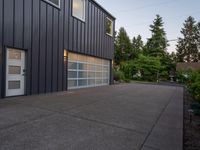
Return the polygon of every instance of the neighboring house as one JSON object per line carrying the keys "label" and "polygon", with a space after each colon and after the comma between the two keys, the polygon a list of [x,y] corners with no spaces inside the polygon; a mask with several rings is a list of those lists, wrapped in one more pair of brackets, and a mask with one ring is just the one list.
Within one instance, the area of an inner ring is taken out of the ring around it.
{"label": "neighboring house", "polygon": [[114,53],[114,34],[115,18],[95,1],[93,0],[0,0],[0,97],[5,97],[23,95],[28,95],[52,92],[61,91],[65,91],[71,89],[100,86],[111,84],[112,78],[112,61]]}
{"label": "neighboring house", "polygon": [[200,62],[195,62],[197,63],[177,63],[176,70],[179,71],[183,71],[192,70],[197,71],[195,70],[200,70]]}

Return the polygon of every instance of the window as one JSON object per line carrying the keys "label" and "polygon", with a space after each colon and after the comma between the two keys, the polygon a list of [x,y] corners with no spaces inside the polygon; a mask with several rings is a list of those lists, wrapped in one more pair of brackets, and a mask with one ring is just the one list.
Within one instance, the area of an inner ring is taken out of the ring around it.
{"label": "window", "polygon": [[8,81],[8,89],[20,89],[20,81]]}
{"label": "window", "polygon": [[43,0],[58,8],[60,8],[60,0]]}
{"label": "window", "polygon": [[106,20],[106,34],[111,35],[109,36],[113,36],[113,21],[107,17]]}
{"label": "window", "polygon": [[85,0],[73,0],[73,5],[72,12],[73,16],[83,21],[85,21]]}
{"label": "window", "polygon": [[10,49],[9,52],[9,59],[20,60],[21,60],[21,51],[12,49]]}
{"label": "window", "polygon": [[14,75],[18,74],[21,74],[21,66],[9,66],[8,69],[8,73],[11,74],[16,74]]}
{"label": "window", "polygon": [[108,60],[101,59],[94,57],[72,53],[68,53],[68,88],[71,89],[83,88],[90,87],[100,86],[104,85],[108,85],[110,80],[110,68],[109,70],[110,65],[110,61]]}

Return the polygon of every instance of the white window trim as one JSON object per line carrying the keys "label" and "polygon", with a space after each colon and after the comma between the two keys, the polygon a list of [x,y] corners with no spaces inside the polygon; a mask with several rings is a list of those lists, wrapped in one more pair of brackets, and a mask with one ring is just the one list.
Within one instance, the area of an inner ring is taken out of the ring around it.
{"label": "white window trim", "polygon": [[58,0],[58,2],[59,4],[57,5],[52,2],[49,0],[42,0],[60,9],[60,4],[60,0]]}
{"label": "white window trim", "polygon": [[86,13],[86,0],[84,0],[84,15],[83,13],[84,17],[85,18],[79,18],[78,16],[74,15],[73,10],[74,0],[72,0],[72,16],[84,22],[85,22],[86,15],[85,17]]}
{"label": "white window trim", "polygon": [[106,30],[106,34],[112,37],[113,37],[114,32],[113,31],[113,26],[114,28],[113,24],[113,20],[108,17],[105,18],[108,19],[110,22],[111,20],[111,34],[107,33],[107,32]]}

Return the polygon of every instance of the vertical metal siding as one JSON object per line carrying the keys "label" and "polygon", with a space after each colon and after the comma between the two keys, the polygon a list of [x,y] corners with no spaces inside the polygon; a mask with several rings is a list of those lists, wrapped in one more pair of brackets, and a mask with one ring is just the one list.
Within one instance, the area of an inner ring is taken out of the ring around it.
{"label": "vertical metal siding", "polygon": [[72,43],[73,47],[72,45],[72,50],[76,50],[78,52],[77,46],[78,48],[77,44],[78,46],[78,23],[77,19],[74,19],[73,17],[73,36],[72,41],[73,39]]}
{"label": "vertical metal siding", "polygon": [[3,81],[2,74],[2,66],[3,60],[2,62],[3,54],[3,0],[0,0],[0,98],[2,94],[2,87],[3,89],[2,84],[2,79]]}
{"label": "vertical metal siding", "polygon": [[32,62],[31,61],[32,67],[32,75],[31,82],[32,80],[31,89],[31,93],[33,94],[37,94],[38,92],[38,86],[39,82],[38,78],[39,70],[38,66],[39,64],[39,41],[40,35],[39,37],[40,29],[40,19],[39,21],[40,15],[40,0],[34,0],[32,1],[33,7],[32,24],[32,54],[31,58]]}
{"label": "vertical metal siding", "polygon": [[58,30],[59,32],[58,27],[58,10],[55,10],[54,8],[54,15],[53,19],[54,17],[53,30],[53,50],[52,63],[53,61],[52,70],[52,91],[57,91],[58,87],[57,89],[57,81],[58,83],[57,78],[58,80],[57,76],[58,66],[57,67],[58,61],[58,32],[59,34]]}
{"label": "vertical metal siding", "polygon": [[113,42],[114,38],[110,37],[105,34],[105,18],[108,14],[92,1],[90,0],[86,0],[86,16],[84,22],[72,16],[72,0],[61,0],[61,8],[58,9],[41,0],[0,0],[0,98],[3,94],[3,78],[4,74],[3,63],[4,60],[3,55],[3,47],[12,47],[26,50],[27,61],[26,66],[27,67],[26,74],[26,89],[27,95],[34,94],[56,91],[67,90],[67,82],[66,75],[64,72],[64,63],[63,57],[64,49],[75,52],[112,60],[113,56],[114,48]]}
{"label": "vertical metal siding", "polygon": [[[73,48],[73,40],[74,36],[73,38],[74,34],[74,20],[72,16],[72,12],[71,9],[70,9],[65,8],[70,11],[68,11],[68,12],[70,16],[69,17],[67,21],[66,19],[66,25],[68,22],[69,26],[69,30],[68,33],[64,32],[67,34],[69,34],[68,37],[69,35],[69,39],[67,42],[65,39],[64,43],[65,41],[64,47],[68,50],[72,50]],[[68,2],[70,2],[68,6],[70,8],[72,7],[72,3],[71,0]],[[66,30],[65,27],[64,30]],[[68,44],[68,48],[67,46]],[[66,16],[66,13],[65,14]]]}
{"label": "vertical metal siding", "polygon": [[87,46],[88,50],[86,52],[90,54],[92,53],[91,50],[91,44],[92,40],[91,42],[92,36],[91,38],[92,33],[91,35],[92,31],[92,10],[91,3],[89,3],[88,8],[89,13],[88,14],[88,19],[89,17],[88,24],[88,42],[87,40],[88,48]]}
{"label": "vertical metal siding", "polygon": [[[85,34],[83,38],[84,38],[83,42],[84,40],[83,54],[85,50],[86,53],[88,53],[88,40],[89,42],[88,38],[89,34],[88,33],[89,29],[88,31],[89,27],[89,18],[90,17],[86,17],[85,20],[87,23],[86,25],[85,23],[84,29],[85,33],[83,34]],[[89,16],[89,5],[87,0],[86,2],[86,13],[85,11],[86,15],[87,16]]]}
{"label": "vertical metal siding", "polygon": [[52,38],[53,34],[52,32],[53,26],[53,9],[49,4],[47,7],[47,41],[46,45],[47,43],[46,58],[47,56],[46,62],[46,66],[47,64],[46,69],[46,92],[51,92],[52,84],[52,54],[53,36]]}
{"label": "vertical metal siding", "polygon": [[81,40],[81,46],[80,44],[81,49],[81,53],[84,53],[85,49],[85,28],[86,24],[85,26],[84,23],[82,23],[81,28],[81,38],[80,36]]}
{"label": "vertical metal siding", "polygon": [[[58,77],[57,75],[58,79],[58,91],[62,91],[63,90],[63,86],[65,82],[64,83],[63,70],[64,70],[63,67],[63,61],[64,63],[63,59],[64,47],[63,49],[64,45],[64,25],[65,15],[64,15],[66,12],[64,8],[66,2],[63,1],[65,0],[61,0],[61,10],[59,12],[59,20],[58,24],[59,22],[58,28],[59,26],[59,32],[58,30],[59,34],[58,38],[59,43],[58,48]],[[66,25],[65,27],[65,29],[66,27],[68,32],[68,25]],[[68,40],[68,37],[67,38]]]}
{"label": "vertical metal siding", "polygon": [[14,1],[12,0],[4,0],[4,15],[3,19],[4,18],[3,22],[4,26],[3,24],[4,28],[4,44],[7,45],[13,46],[13,42],[14,36],[13,37],[14,29]]}
{"label": "vertical metal siding", "polygon": [[45,70],[46,66],[45,63],[46,65],[46,40],[47,42],[46,36],[47,32],[46,34],[47,28],[46,29],[47,25],[47,18],[46,20],[47,14],[47,8],[46,4],[42,2],[40,6],[40,17],[41,15],[40,20],[40,46],[39,50],[40,48],[39,63],[40,61],[38,68],[39,66],[39,93],[44,93],[45,91],[45,83],[46,85],[45,78],[46,74]]}
{"label": "vertical metal siding", "polygon": [[77,35],[76,41],[77,39],[77,43],[76,46],[77,44],[77,49],[80,54],[81,51],[81,46],[80,48],[81,44],[81,39],[82,41],[81,32],[81,25],[82,27],[81,23],[83,23],[79,21],[77,25],[77,32],[76,37]]}
{"label": "vertical metal siding", "polygon": [[24,0],[24,9],[23,7],[24,11],[24,37],[23,42],[24,40],[23,46],[24,44],[24,49],[28,50],[27,51],[26,70],[26,94],[29,95],[31,94],[31,59],[32,49],[31,51],[32,41],[32,11],[33,7],[32,6],[32,0]]}
{"label": "vertical metal siding", "polygon": [[15,10],[14,15],[14,34],[15,32],[14,37],[14,47],[19,47],[19,48],[23,47],[23,40],[20,39],[23,39],[23,16],[24,18],[23,13],[24,13],[22,7],[23,9],[24,2],[23,4],[23,0],[17,0],[19,1],[14,1]]}

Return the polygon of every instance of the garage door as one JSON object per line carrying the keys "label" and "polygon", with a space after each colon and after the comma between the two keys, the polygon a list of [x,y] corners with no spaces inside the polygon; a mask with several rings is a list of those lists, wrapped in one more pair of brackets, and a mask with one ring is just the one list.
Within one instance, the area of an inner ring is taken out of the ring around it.
{"label": "garage door", "polygon": [[83,88],[99,86],[107,85],[109,84],[110,74],[110,61],[93,57],[82,55],[77,54],[73,53],[68,53],[68,89],[72,89]]}

